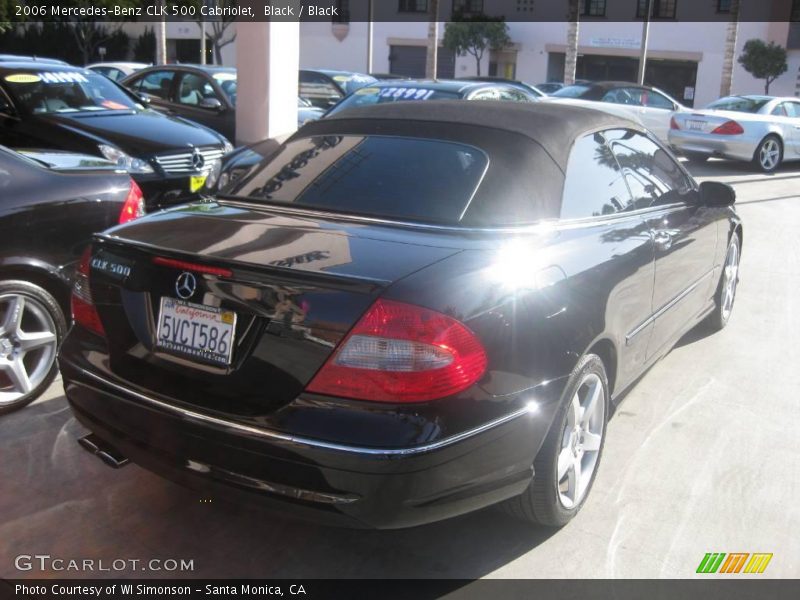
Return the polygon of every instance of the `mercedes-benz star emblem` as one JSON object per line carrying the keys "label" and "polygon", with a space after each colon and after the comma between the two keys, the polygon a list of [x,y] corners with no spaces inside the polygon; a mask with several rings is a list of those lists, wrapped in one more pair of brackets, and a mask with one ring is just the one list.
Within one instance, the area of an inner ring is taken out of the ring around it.
{"label": "mercedes-benz star emblem", "polygon": [[200,171],[203,167],[205,163],[205,160],[202,154],[196,149],[192,152],[191,161],[192,166],[195,170]]}
{"label": "mercedes-benz star emblem", "polygon": [[177,294],[180,298],[185,300],[191,297],[196,292],[196,278],[191,272],[183,272],[178,277],[175,284],[175,289]]}

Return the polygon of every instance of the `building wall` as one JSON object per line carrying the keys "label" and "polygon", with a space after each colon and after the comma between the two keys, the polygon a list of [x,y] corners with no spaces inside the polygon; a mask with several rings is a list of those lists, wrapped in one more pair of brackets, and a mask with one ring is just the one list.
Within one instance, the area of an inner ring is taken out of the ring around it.
{"label": "building wall", "polygon": [[[722,20],[718,22],[652,22],[650,28],[648,50],[650,57],[696,60],[698,64],[694,106],[703,106],[719,96],[727,22]],[[300,68],[334,68],[364,72],[367,67],[367,23],[355,22],[345,25],[306,22],[300,24]],[[546,81],[549,52],[565,46],[568,26],[566,22],[509,22],[509,34],[517,49],[516,78],[533,83]],[[580,22],[579,52],[638,57],[642,31],[641,22],[619,22],[594,20]],[[390,68],[389,56],[392,44],[425,45],[427,36],[427,22],[375,22],[373,37],[373,72],[388,72]],[[740,22],[736,50],[736,58],[748,39],[757,38],[785,45],[788,34],[788,23]],[[771,85],[770,92],[775,95],[798,95],[798,77],[800,73],[800,50],[789,50],[788,71]],[[763,81],[752,78],[737,62],[734,67],[733,93],[763,93]],[[195,23],[167,23],[168,39],[199,38],[199,29]],[[456,58],[456,76],[467,76],[476,74],[475,61],[471,55]],[[223,63],[234,67],[236,60],[236,43],[223,48]],[[142,24],[133,24],[125,27],[133,38],[138,34]],[[489,52],[482,60],[481,73],[488,74]],[[440,40],[444,34],[444,23],[440,23]]]}

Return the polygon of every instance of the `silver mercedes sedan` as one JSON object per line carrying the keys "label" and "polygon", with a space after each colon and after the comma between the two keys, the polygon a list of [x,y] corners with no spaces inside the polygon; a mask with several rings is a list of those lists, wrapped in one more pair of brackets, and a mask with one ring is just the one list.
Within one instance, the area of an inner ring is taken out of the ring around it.
{"label": "silver mercedes sedan", "polygon": [[677,112],[672,115],[668,136],[669,142],[675,151],[685,156],[691,161],[703,162],[710,157],[716,157],[752,162],[761,172],[772,172],[785,160],[800,160],[800,99],[792,97],[775,97],[763,95],[726,96],[708,105],[705,109],[691,112]]}

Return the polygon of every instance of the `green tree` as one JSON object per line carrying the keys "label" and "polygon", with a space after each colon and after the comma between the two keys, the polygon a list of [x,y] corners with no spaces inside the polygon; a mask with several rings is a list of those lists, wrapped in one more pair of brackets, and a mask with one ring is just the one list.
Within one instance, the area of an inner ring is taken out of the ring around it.
{"label": "green tree", "polygon": [[133,48],[133,52],[134,60],[138,62],[149,63],[154,63],[156,44],[155,33],[153,28],[148,27],[142,34],[138,36]]}
{"label": "green tree", "polygon": [[769,94],[770,84],[788,69],[787,60],[787,54],[785,48],[772,42],[766,43],[759,39],[750,39],[744,45],[742,54],[737,58],[740,65],[755,78],[765,80],[765,94]]}
{"label": "green tree", "polygon": [[444,46],[459,55],[471,55],[476,59],[477,76],[481,75],[480,63],[487,49],[494,50],[500,50],[512,43],[508,33],[508,27],[502,18],[493,19],[484,15],[476,15],[468,18],[457,17],[453,22],[447,23],[443,42]]}

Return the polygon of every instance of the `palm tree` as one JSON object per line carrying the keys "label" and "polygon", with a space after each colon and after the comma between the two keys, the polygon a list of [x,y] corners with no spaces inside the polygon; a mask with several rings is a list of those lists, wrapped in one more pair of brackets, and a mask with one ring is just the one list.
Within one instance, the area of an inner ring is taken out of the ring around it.
{"label": "palm tree", "polygon": [[436,79],[437,75],[439,35],[438,34],[438,18],[439,0],[429,0],[428,4],[429,14],[428,16],[429,20],[426,61],[426,71],[425,76],[429,79]]}
{"label": "palm tree", "polygon": [[731,0],[730,7],[730,15],[727,30],[720,88],[720,97],[728,96],[731,92],[733,80],[733,70],[734,66],[735,50],[738,34],[739,16],[740,0]]}
{"label": "palm tree", "polygon": [[578,52],[579,23],[580,7],[580,0],[569,0],[568,6],[567,17],[569,24],[567,35],[567,42],[563,80],[565,85],[574,85],[576,73]]}

